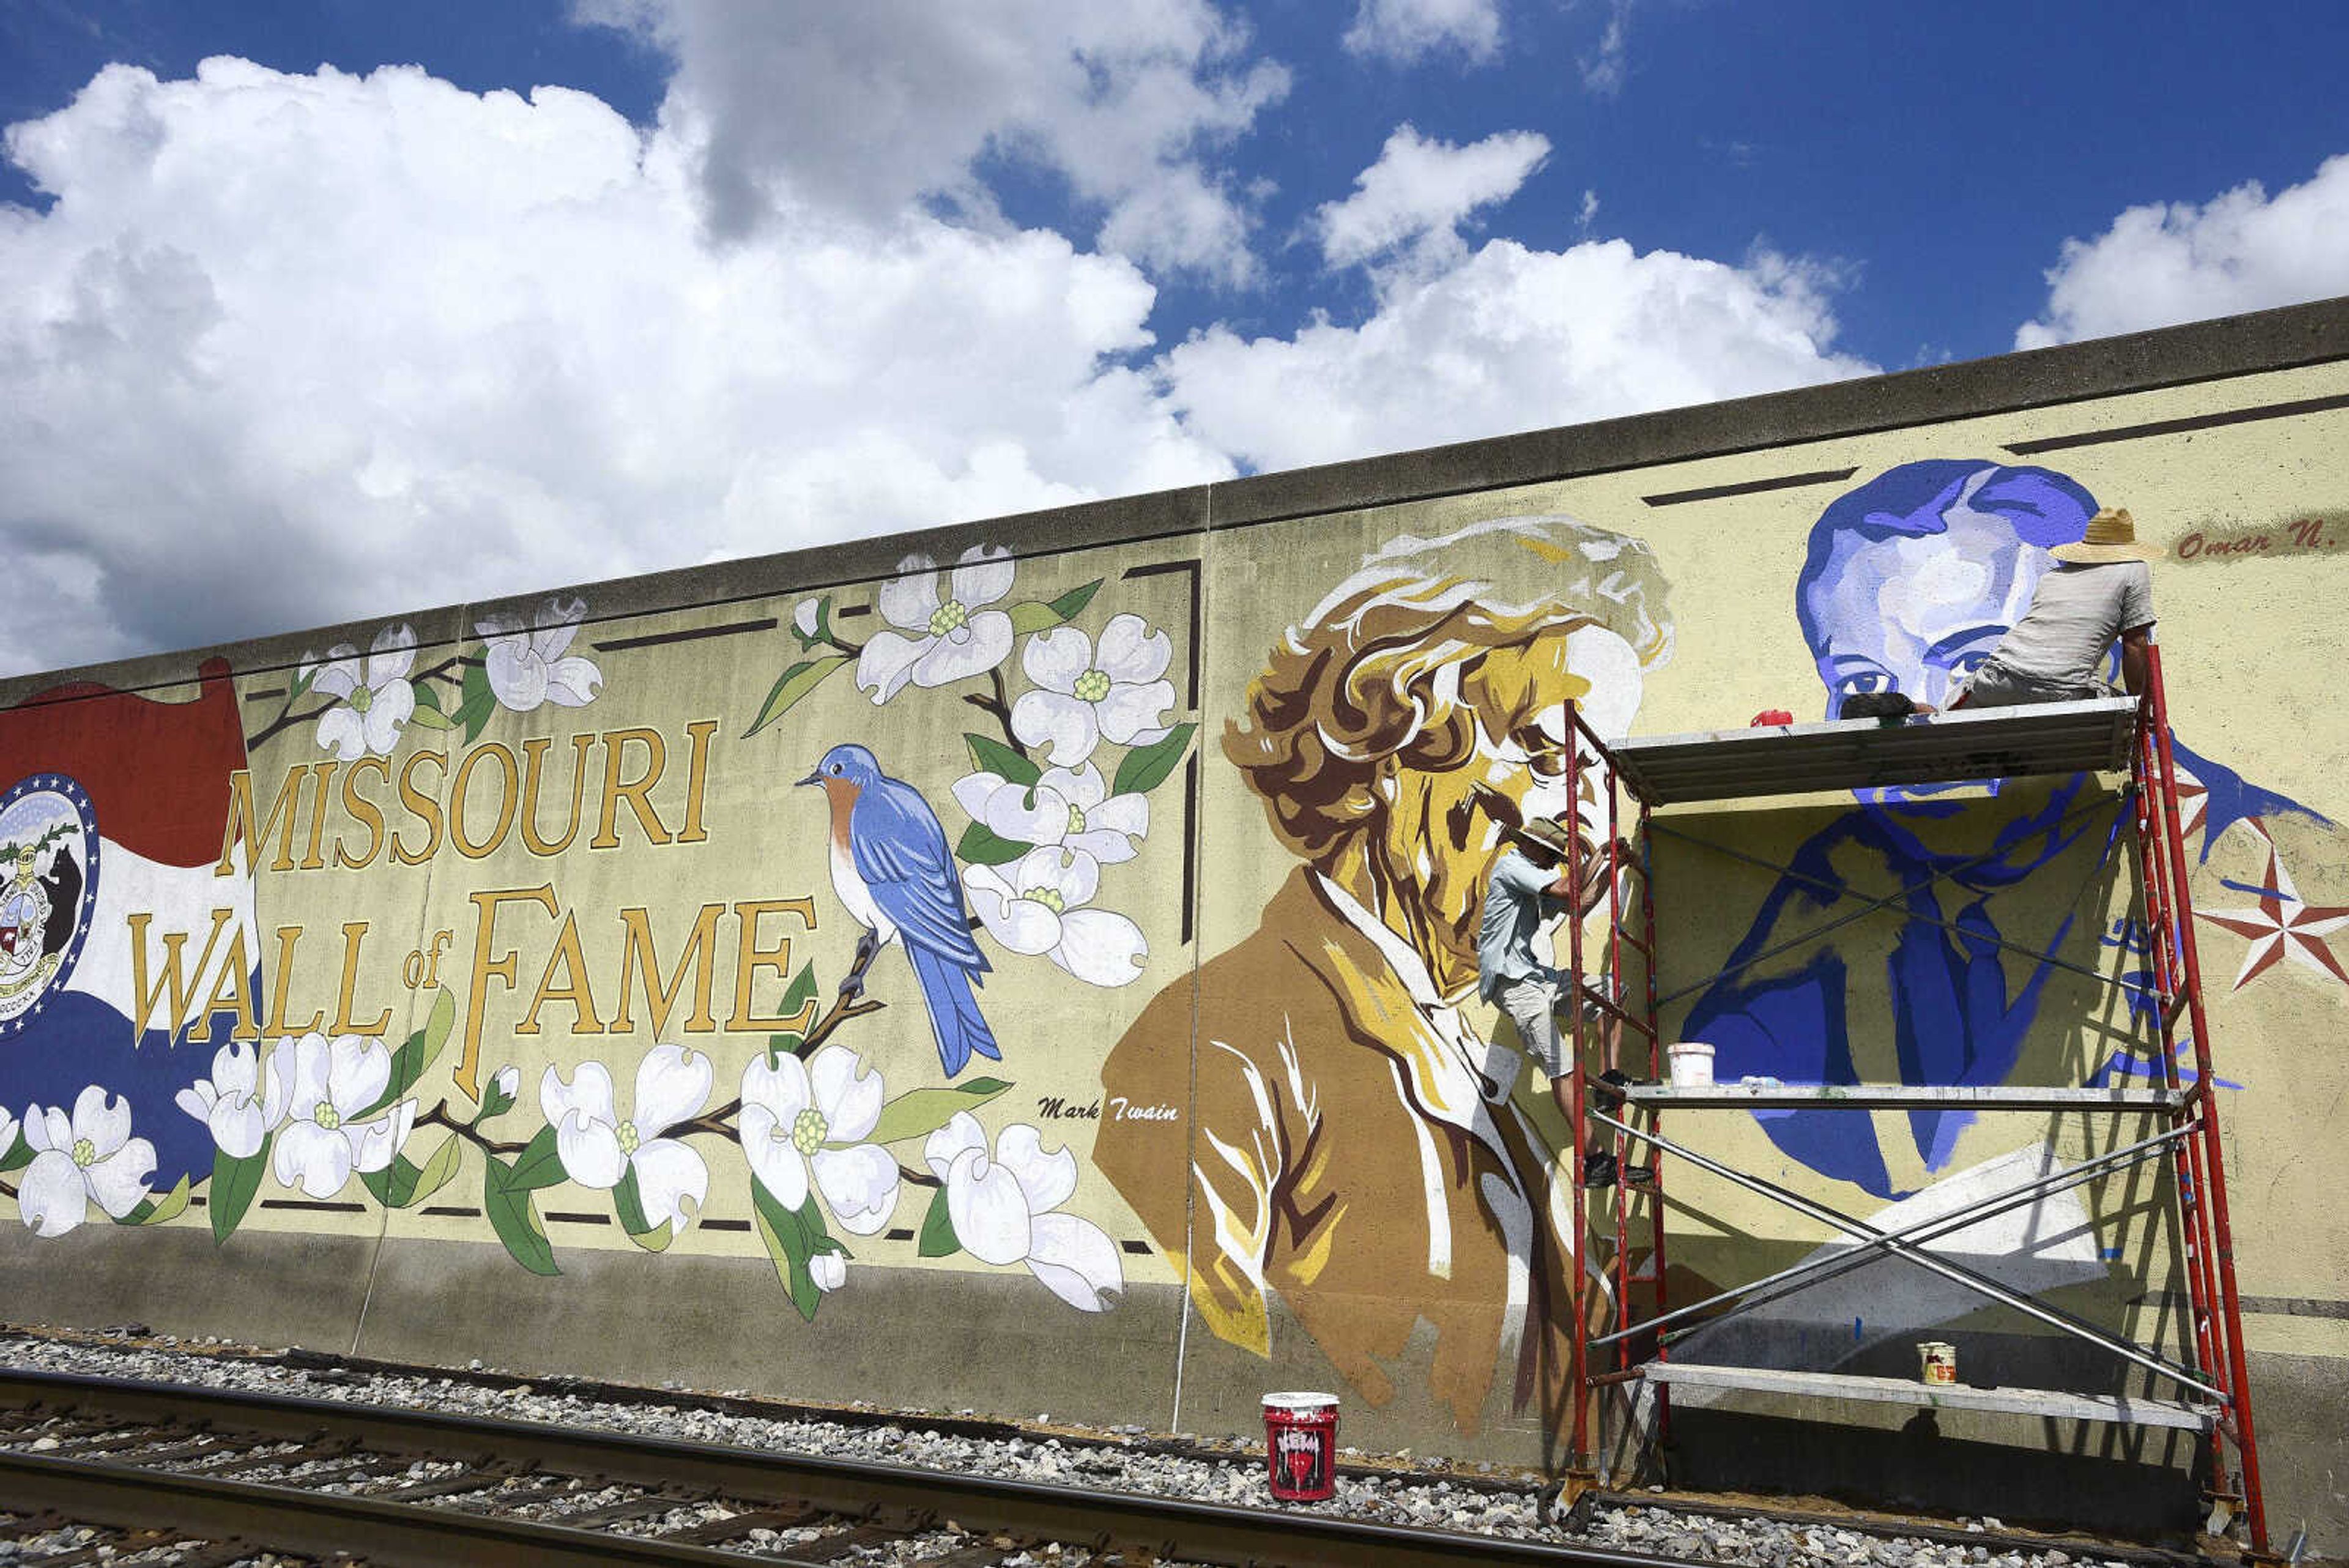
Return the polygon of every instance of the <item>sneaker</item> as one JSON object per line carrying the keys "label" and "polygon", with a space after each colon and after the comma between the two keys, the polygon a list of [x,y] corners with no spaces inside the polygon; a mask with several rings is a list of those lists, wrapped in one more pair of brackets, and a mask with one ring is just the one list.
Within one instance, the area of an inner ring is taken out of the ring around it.
{"label": "sneaker", "polygon": [[1612,1152],[1593,1150],[1586,1153],[1583,1163],[1581,1186],[1590,1189],[1600,1189],[1613,1186],[1617,1179],[1617,1158]]}
{"label": "sneaker", "polygon": [[1653,1165],[1621,1168],[1620,1179],[1626,1187],[1651,1190],[1655,1189],[1657,1182],[1657,1170]]}

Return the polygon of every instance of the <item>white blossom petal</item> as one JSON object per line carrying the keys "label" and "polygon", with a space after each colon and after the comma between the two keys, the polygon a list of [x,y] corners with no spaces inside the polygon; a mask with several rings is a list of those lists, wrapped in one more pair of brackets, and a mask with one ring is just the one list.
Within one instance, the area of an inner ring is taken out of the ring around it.
{"label": "white blossom petal", "polygon": [[538,614],[536,627],[530,639],[532,648],[542,659],[551,664],[561,659],[575,637],[587,607],[585,597],[575,597],[566,604],[558,597],[550,597]]}
{"label": "white blossom petal", "polygon": [[361,667],[357,649],[350,644],[336,644],[328,650],[327,662],[318,669],[309,690],[336,699],[346,699],[363,683]]}
{"label": "white blossom petal", "polygon": [[382,1116],[361,1124],[346,1124],[345,1130],[352,1134],[355,1169],[366,1174],[385,1169],[398,1157],[412,1131],[418,1101],[410,1097],[398,1102]]}
{"label": "white blossom petal", "polygon": [[927,637],[909,638],[896,631],[885,629],[874,632],[864,646],[854,679],[857,689],[871,691],[876,705],[886,701],[903,688],[911,676],[916,664],[936,640]]}
{"label": "white blossom petal", "polygon": [[617,1122],[612,1078],[603,1064],[592,1060],[580,1064],[571,1084],[564,1084],[558,1068],[550,1065],[543,1075],[540,1094],[542,1115],[550,1124],[559,1124],[575,1111],[585,1120],[616,1127]]}
{"label": "white blossom petal", "polygon": [[393,682],[406,680],[413,667],[416,638],[412,628],[404,622],[381,628],[373,640],[366,665],[364,680],[368,686],[379,691]]}
{"label": "white blossom petal", "polygon": [[78,1227],[87,1217],[88,1192],[81,1171],[69,1154],[61,1149],[47,1149],[37,1154],[18,1180],[18,1206],[25,1225],[45,1238],[54,1238]]}
{"label": "white blossom petal", "polygon": [[962,877],[972,908],[989,934],[1010,950],[1031,957],[1050,950],[1060,940],[1060,917],[1040,902],[1017,896],[992,867],[967,867]]}
{"label": "white blossom petal", "polygon": [[899,1196],[901,1177],[895,1159],[878,1146],[861,1145],[851,1149],[820,1149],[809,1161],[825,1203],[843,1228],[854,1234],[870,1235],[885,1228],[893,1214]]}
{"label": "white blossom petal", "polygon": [[621,1150],[616,1125],[590,1118],[575,1108],[564,1114],[556,1126],[557,1155],[568,1179],[584,1187],[605,1191],[616,1185],[625,1173],[628,1164]]}
{"label": "white blossom petal", "polygon": [[1146,685],[1116,684],[1096,707],[1096,720],[1102,735],[1119,745],[1149,744],[1164,738],[1172,728],[1161,722],[1176,698],[1172,683],[1159,680]]}
{"label": "white blossom petal", "polygon": [[1065,1146],[1049,1152],[1042,1149],[1039,1129],[1029,1124],[1014,1124],[999,1132],[996,1145],[997,1165],[1010,1170],[1020,1184],[1031,1214],[1040,1214],[1057,1208],[1073,1195],[1079,1179],[1076,1158]]}
{"label": "white blossom petal", "polygon": [[[1037,845],[1058,845],[1065,837],[1071,822],[1071,805],[1065,796],[1040,782],[1033,788],[1006,784],[987,805],[983,819],[986,826],[999,836],[1015,842]],[[1026,804],[1032,793],[1034,805]]]}
{"label": "white blossom petal", "polygon": [[827,1140],[838,1145],[861,1142],[875,1127],[885,1094],[884,1080],[877,1072],[864,1069],[855,1053],[836,1044],[819,1050],[809,1065],[815,1104],[828,1124]]}
{"label": "white blossom petal", "polygon": [[365,722],[361,715],[348,706],[336,706],[322,715],[318,721],[316,741],[321,749],[332,751],[343,763],[352,762],[366,754],[367,749]]}
{"label": "white blossom petal", "polygon": [[925,1162],[934,1175],[943,1182],[956,1158],[965,1152],[975,1150],[983,1155],[987,1147],[985,1134],[978,1121],[967,1111],[957,1111],[943,1127],[932,1132],[926,1140],[924,1147]]}
{"label": "white blossom petal", "polygon": [[933,613],[941,607],[934,562],[927,556],[914,555],[901,559],[898,576],[882,584],[877,593],[877,607],[888,624],[927,636]]}
{"label": "white blossom petal", "polygon": [[798,601],[792,613],[792,623],[796,631],[804,638],[813,639],[819,624],[820,600],[810,598]]}
{"label": "white blossom petal", "polygon": [[1098,867],[1091,857],[1057,846],[1046,846],[1029,852],[1016,866],[1010,881],[1023,895],[1040,888],[1059,894],[1064,912],[1090,903],[1098,889]]}
{"label": "white blossom petal", "polygon": [[1011,726],[1019,741],[1030,746],[1050,742],[1049,761],[1066,767],[1082,762],[1092,753],[1100,735],[1093,704],[1054,691],[1045,690],[1024,692],[1013,704]]}
{"label": "white blossom petal", "polygon": [[[325,1035],[313,1032],[292,1042],[294,1061],[288,1101],[292,1114],[305,1119],[314,1117],[318,1105],[331,1105],[331,1053]],[[272,1057],[273,1071],[285,1052],[286,1044],[281,1043],[277,1055]]]}
{"label": "white blossom petal", "polygon": [[88,1085],[78,1096],[70,1121],[76,1139],[88,1139],[101,1158],[122,1148],[131,1130],[131,1106],[127,1096],[110,1097],[101,1085]]}
{"label": "white blossom petal", "polygon": [[949,1217],[961,1247],[981,1262],[999,1265],[1019,1262],[1028,1255],[1030,1242],[1030,1215],[1019,1184],[1009,1169],[991,1164],[978,1150],[966,1150],[956,1158],[945,1179]]}
{"label": "white blossom petal", "polygon": [[1138,794],[1125,794],[1108,797],[1094,805],[1084,807],[1089,829],[1101,829],[1135,838],[1147,836],[1151,809],[1147,797]]}
{"label": "white blossom petal", "polygon": [[996,774],[982,771],[964,775],[953,784],[951,791],[959,805],[973,821],[985,822],[988,802],[995,794],[1007,786],[1007,781]]}
{"label": "white blossom petal", "polygon": [[330,1079],[328,1096],[337,1114],[346,1120],[367,1112],[382,1096],[388,1085],[391,1067],[390,1051],[379,1041],[354,1034],[335,1037],[329,1045]]}
{"label": "white blossom petal", "polygon": [[512,711],[532,712],[544,701],[547,692],[547,672],[544,661],[533,655],[523,637],[517,636],[492,642],[486,650],[485,670],[492,691],[499,703]]}
{"label": "white blossom petal", "polygon": [[999,601],[1010,593],[1015,578],[1015,566],[1009,550],[999,547],[992,550],[975,545],[965,552],[951,574],[950,596],[970,609]]}
{"label": "white blossom petal", "polygon": [[414,687],[401,680],[377,691],[363,719],[365,743],[368,751],[380,755],[389,755],[396,749],[402,728],[411,720],[415,705]]}
{"label": "white blossom petal", "polygon": [[1092,665],[1092,642],[1081,629],[1062,625],[1030,636],[1022,652],[1022,667],[1029,679],[1040,688],[1066,695],[1073,692],[1077,679]]}
{"label": "white blossom petal", "polygon": [[149,1194],[149,1179],[158,1160],[150,1141],[136,1137],[129,1139],[118,1152],[95,1161],[81,1172],[89,1195],[110,1218],[119,1219],[132,1211]]}
{"label": "white blossom petal", "polygon": [[659,1044],[638,1062],[632,1120],[642,1138],[652,1139],[699,1114],[709,1100],[714,1067],[709,1055],[673,1044]]}
{"label": "white blossom petal", "polygon": [[916,661],[910,674],[916,686],[935,688],[988,671],[1009,656],[1016,637],[1009,615],[999,611],[983,611],[971,616],[957,636],[935,639]]}
{"label": "white blossom petal", "polygon": [[493,643],[499,639],[517,638],[525,632],[527,622],[519,615],[510,611],[486,617],[475,623],[476,632],[486,641]]}
{"label": "white blossom petal", "polygon": [[258,1050],[242,1042],[233,1041],[214,1053],[211,1082],[222,1096],[230,1097],[251,1097],[259,1086],[260,1055]]}
{"label": "white blossom petal", "polygon": [[637,1177],[640,1203],[646,1219],[655,1226],[672,1223],[679,1232],[688,1227],[703,1205],[709,1183],[708,1168],[701,1156],[686,1143],[658,1137],[641,1146],[629,1161]]}
{"label": "white blossom petal", "polygon": [[4,1108],[0,1108],[0,1156],[4,1156],[13,1147],[18,1134],[20,1125],[17,1117]]}
{"label": "white blossom petal", "polygon": [[797,1112],[788,1118],[780,1118],[769,1106],[751,1099],[747,1093],[738,1120],[738,1136],[747,1161],[759,1183],[785,1209],[795,1210],[806,1200],[808,1181],[806,1163],[790,1138]]}
{"label": "white blossom petal", "polygon": [[63,1108],[28,1106],[24,1129],[29,1145],[36,1151],[54,1149],[62,1152],[70,1152],[75,1139],[70,1119]]}
{"label": "white blossom petal", "polygon": [[1164,672],[1171,659],[1171,641],[1164,632],[1153,632],[1140,617],[1127,613],[1113,617],[1103,628],[1094,658],[1094,665],[1117,683],[1144,683],[1155,680]]}
{"label": "white blossom petal", "polygon": [[1105,1297],[1123,1291],[1122,1263],[1115,1245],[1097,1226],[1074,1216],[1053,1213],[1034,1218],[1028,1265],[1035,1276],[1064,1302],[1084,1312],[1102,1312],[1112,1303]]}
{"label": "white blossom petal", "polygon": [[810,1258],[808,1264],[811,1278],[820,1291],[827,1293],[838,1290],[845,1282],[847,1269],[845,1259],[841,1252],[834,1251],[817,1253]]}
{"label": "white blossom petal", "polygon": [[[203,1118],[219,1150],[233,1158],[247,1158],[257,1153],[272,1124],[264,1116],[262,1105],[250,1097],[232,1098],[222,1097],[217,1100]],[[184,1109],[186,1096],[184,1091],[181,1098]]]}
{"label": "white blossom petal", "polygon": [[602,679],[598,666],[583,656],[572,656],[554,660],[546,667],[546,698],[560,707],[577,707],[588,704],[600,690]]}
{"label": "white blossom petal", "polygon": [[740,1095],[746,1105],[760,1105],[788,1128],[801,1112],[815,1104],[812,1087],[805,1063],[792,1052],[777,1052],[771,1062],[768,1051],[755,1052],[745,1067]]}
{"label": "white blossom petal", "polygon": [[286,1127],[274,1144],[272,1164],[278,1183],[299,1189],[314,1200],[332,1198],[347,1183],[353,1167],[353,1152],[349,1139],[338,1130],[330,1131],[307,1119],[299,1119]]}
{"label": "white blossom petal", "polygon": [[1061,938],[1050,955],[1054,962],[1081,980],[1102,988],[1128,984],[1139,975],[1147,954],[1146,943],[1135,923],[1123,915],[1102,909],[1073,909],[1061,918]]}
{"label": "white blossom petal", "polygon": [[1044,770],[1038,782],[1038,788],[1048,788],[1061,795],[1068,803],[1088,815],[1107,796],[1108,787],[1097,766],[1089,762],[1075,770],[1055,767]]}

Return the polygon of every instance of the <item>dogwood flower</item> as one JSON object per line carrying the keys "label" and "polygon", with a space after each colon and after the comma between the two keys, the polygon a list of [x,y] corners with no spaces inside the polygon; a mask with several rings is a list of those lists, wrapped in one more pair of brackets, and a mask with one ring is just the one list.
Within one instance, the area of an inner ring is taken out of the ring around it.
{"label": "dogwood flower", "polygon": [[1084,1312],[1103,1312],[1111,1303],[1106,1296],[1123,1290],[1118,1250],[1103,1231],[1085,1220],[1054,1211],[1075,1192],[1078,1162],[1065,1147],[1044,1152],[1036,1127],[1018,1123],[1002,1130],[990,1158],[984,1129],[968,1111],[959,1111],[925,1141],[925,1161],[945,1187],[950,1221],[964,1250],[982,1262],[1000,1266],[1022,1262],[1061,1299]]}
{"label": "dogwood flower", "polygon": [[1098,868],[1091,856],[1056,845],[1034,849],[1011,867],[1009,878],[998,867],[982,865],[967,866],[961,876],[972,907],[989,933],[1012,951],[1030,955],[1043,954],[1075,977],[1100,987],[1125,985],[1138,976],[1148,948],[1137,926],[1123,914],[1085,908],[1098,889]]}
{"label": "dogwood flower", "polygon": [[381,1041],[356,1035],[327,1037],[316,1032],[280,1040],[268,1057],[264,1106],[282,1106],[286,1121],[272,1150],[272,1168],[279,1183],[321,1200],[339,1191],[354,1172],[369,1173],[388,1168],[411,1133],[418,1102],[404,1098],[370,1121],[354,1120],[381,1098],[389,1080],[392,1055]]}
{"label": "dogwood flower", "polygon": [[147,1179],[156,1166],[156,1154],[150,1140],[130,1137],[131,1109],[128,1097],[110,1098],[100,1085],[91,1085],[80,1091],[70,1115],[57,1107],[29,1106],[21,1131],[35,1155],[19,1181],[18,1202],[24,1224],[46,1239],[62,1235],[84,1222],[93,1201],[110,1218],[120,1220],[149,1195]]}
{"label": "dogwood flower", "polygon": [[415,708],[415,693],[408,679],[414,663],[415,633],[408,624],[385,626],[376,636],[364,661],[351,644],[332,646],[324,665],[305,661],[300,669],[311,690],[338,700],[318,721],[316,742],[348,763],[369,753],[389,756]]}
{"label": "dogwood flower", "polygon": [[190,1116],[206,1124],[220,1151],[237,1159],[256,1155],[265,1137],[282,1122],[286,1108],[279,1080],[274,1075],[264,1084],[260,1053],[233,1040],[215,1053],[211,1079],[199,1079],[175,1096],[175,1103]]}
{"label": "dogwood flower", "polygon": [[551,597],[526,626],[521,617],[511,613],[492,616],[477,622],[476,630],[486,641],[485,667],[490,685],[498,703],[513,712],[530,712],[548,701],[565,707],[580,707],[591,701],[604,681],[597,665],[585,657],[566,654],[587,607],[583,597],[565,602]]}
{"label": "dogwood flower", "polygon": [[885,1084],[878,1072],[861,1072],[857,1054],[840,1045],[826,1045],[808,1064],[786,1052],[771,1065],[765,1053],[755,1054],[746,1067],[741,1085],[739,1137],[755,1179],[787,1210],[797,1210],[806,1201],[810,1174],[833,1216],[852,1234],[872,1234],[887,1224],[899,1197],[900,1173],[895,1159],[883,1148],[861,1141],[874,1129],[885,1097]]}
{"label": "dogwood flower", "polygon": [[951,571],[947,597],[941,598],[936,564],[926,556],[909,556],[900,562],[899,575],[882,586],[877,594],[878,608],[891,628],[875,632],[864,644],[854,679],[859,689],[872,691],[876,705],[886,701],[908,682],[930,689],[991,670],[1010,654],[1015,633],[1008,612],[985,608],[1007,597],[1014,583],[1014,568],[1008,552],[972,546]]}
{"label": "dogwood flower", "polygon": [[4,1158],[14,1148],[19,1130],[19,1123],[16,1117],[4,1107],[0,1107],[0,1158]]}
{"label": "dogwood flower", "polygon": [[706,1198],[709,1177],[703,1158],[685,1142],[663,1136],[673,1127],[698,1116],[707,1103],[714,1072],[709,1056],[672,1044],[658,1044],[640,1060],[636,1072],[632,1119],[623,1119],[616,1113],[611,1075],[601,1063],[582,1063],[572,1082],[565,1084],[557,1067],[548,1067],[541,1082],[542,1111],[556,1130],[558,1157],[567,1176],[579,1185],[596,1189],[612,1189],[632,1169],[636,1175],[642,1211],[651,1225],[673,1224],[678,1231],[688,1226]]}
{"label": "dogwood flower", "polygon": [[1038,689],[1023,694],[1012,706],[1012,731],[1024,744],[1050,743],[1050,762],[1070,768],[1088,758],[1102,737],[1120,745],[1149,744],[1169,732],[1161,721],[1176,698],[1172,683],[1161,678],[1171,659],[1171,641],[1164,632],[1153,632],[1140,617],[1121,613],[1105,625],[1097,648],[1082,630],[1063,625],[1030,637],[1023,651],[1023,669]]}
{"label": "dogwood flower", "polygon": [[1046,770],[1031,787],[985,771],[964,776],[952,790],[968,814],[1003,839],[1037,846],[1062,846],[1105,864],[1127,861],[1137,854],[1136,841],[1147,835],[1149,812],[1147,797],[1138,794],[1112,795],[1098,769],[1089,762],[1075,771],[1056,767]]}

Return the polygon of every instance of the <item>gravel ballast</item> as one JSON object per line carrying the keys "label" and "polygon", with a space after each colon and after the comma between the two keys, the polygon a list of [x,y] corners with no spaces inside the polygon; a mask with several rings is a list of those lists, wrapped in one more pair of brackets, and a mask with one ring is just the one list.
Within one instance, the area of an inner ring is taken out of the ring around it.
{"label": "gravel ballast", "polygon": [[[928,1427],[920,1416],[843,1411],[840,1420],[740,1413],[684,1394],[623,1402],[547,1389],[479,1370],[444,1376],[281,1363],[267,1353],[206,1341],[68,1337],[0,1332],[0,1361],[18,1368],[168,1382],[630,1432],[639,1435],[1233,1504],[1268,1504],[1262,1456],[1237,1443],[1168,1442],[1133,1426],[993,1436]],[[2027,1549],[2006,1538],[1998,1521],[1966,1521],[1951,1527],[1985,1539],[1971,1544],[1824,1523],[1681,1511],[1658,1503],[1585,1507],[1571,1532],[1537,1518],[1538,1478],[1485,1468],[1454,1471],[1438,1460],[1365,1458],[1350,1449],[1331,1501],[1294,1507],[1305,1511],[1429,1528],[1558,1541],[1696,1562],[1798,1568],[1813,1564],[1891,1568],[2143,1568],[2144,1553],[2107,1557],[2089,1547]]]}

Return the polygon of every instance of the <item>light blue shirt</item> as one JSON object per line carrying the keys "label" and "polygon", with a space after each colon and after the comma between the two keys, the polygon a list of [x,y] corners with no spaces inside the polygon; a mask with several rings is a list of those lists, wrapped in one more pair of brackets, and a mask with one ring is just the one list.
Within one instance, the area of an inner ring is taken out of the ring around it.
{"label": "light blue shirt", "polygon": [[1511,847],[1494,865],[1482,909],[1478,938],[1479,994],[1487,1002],[1495,1001],[1500,990],[1511,982],[1548,973],[1532,951],[1531,941],[1546,918],[1566,910],[1568,901],[1548,892],[1562,874],[1559,869],[1542,870],[1519,850]]}

